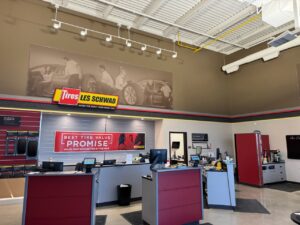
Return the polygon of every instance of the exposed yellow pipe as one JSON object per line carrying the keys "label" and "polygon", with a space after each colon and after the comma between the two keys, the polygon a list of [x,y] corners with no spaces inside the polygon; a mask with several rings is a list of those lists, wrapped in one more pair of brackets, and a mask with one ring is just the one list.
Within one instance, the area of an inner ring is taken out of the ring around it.
{"label": "exposed yellow pipe", "polygon": [[203,46],[195,49],[194,52],[194,53],[198,52],[202,49],[207,47],[220,40],[234,32],[240,29],[248,24],[253,22],[261,18],[261,14],[258,14],[252,17],[240,24],[227,31],[216,37],[216,38],[209,41]]}
{"label": "exposed yellow pipe", "polygon": [[193,46],[183,44],[180,40],[180,33],[179,31],[177,36],[178,36],[177,40],[178,38],[177,43],[177,45],[181,47],[187,48],[188,49],[195,50],[198,48],[196,47],[191,47]]}

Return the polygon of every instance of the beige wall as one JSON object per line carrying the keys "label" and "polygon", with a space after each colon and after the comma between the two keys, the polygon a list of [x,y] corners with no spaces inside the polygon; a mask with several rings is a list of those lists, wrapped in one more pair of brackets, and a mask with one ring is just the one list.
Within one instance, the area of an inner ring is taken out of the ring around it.
{"label": "beige wall", "polygon": [[[187,132],[188,158],[190,158],[190,155],[196,154],[196,149],[193,148],[192,137],[192,133],[208,133],[208,144],[211,149],[202,149],[202,152],[204,155],[215,154],[217,148],[219,148],[224,157],[226,151],[232,158],[234,154],[234,143],[232,137],[232,124],[228,123],[214,122],[200,121],[184,120],[164,119],[155,122],[155,148],[164,148],[169,149],[169,132]],[[204,143],[202,146],[204,147]]]}
{"label": "beige wall", "polygon": [[[175,61],[169,57],[157,58],[156,54],[142,54],[138,48],[132,49],[125,48],[123,44],[115,43],[111,46],[106,46],[105,41],[90,37],[85,41],[80,40],[78,33],[80,31],[64,28],[56,34],[50,31],[53,12],[49,5],[38,0],[0,0],[0,24],[1,28],[0,43],[0,94],[26,95],[27,73],[28,69],[30,45],[38,45],[61,49],[66,51],[118,61],[153,69],[170,72],[173,74],[174,102],[173,106],[175,110],[180,110],[206,113],[227,114],[238,114],[300,106],[300,100],[299,81],[297,75],[296,65],[300,63],[300,47],[291,49],[281,53],[279,58],[264,63],[260,60],[241,66],[239,71],[226,77],[220,69],[224,62],[228,63],[266,47],[265,44],[249,50],[236,53],[226,57],[220,54],[209,51],[203,51],[197,54],[187,49],[177,47],[179,57]],[[90,18],[85,15],[66,13],[60,13],[59,17],[66,21],[94,29],[116,34],[116,28],[99,22],[95,22],[95,18]],[[172,43],[167,40],[160,40],[154,36],[133,33],[131,38],[150,44],[172,49]],[[122,30],[122,35],[126,36],[126,30]]]}
{"label": "beige wall", "polygon": [[[286,108],[299,106],[300,102],[299,79],[297,75],[297,64],[300,64],[300,47],[296,47],[281,53],[279,57],[270,61],[264,62],[260,60],[255,61],[248,64],[242,65],[238,71],[229,76],[229,88],[228,92],[229,96],[229,105],[231,114],[239,114]],[[242,51],[226,57],[226,63],[239,59],[254,52],[256,52],[267,47],[266,44],[253,48],[248,51]]]}
{"label": "beige wall", "polygon": [[[29,50],[31,44],[51,47],[91,56],[120,61],[131,64],[134,64],[148,68],[171,72],[173,73],[174,105],[174,109],[179,110],[223,114],[228,114],[229,112],[227,105],[227,91],[228,80],[219,69],[223,63],[224,56],[220,54],[209,51],[203,51],[199,54],[195,54],[191,51],[183,48],[178,49],[178,59],[166,58],[158,59],[155,54],[141,54],[140,49],[130,49],[124,48],[124,45],[115,44],[109,47],[105,46],[105,41],[94,38],[89,38],[85,41],[81,41],[78,34],[79,30],[68,30],[62,29],[56,34],[50,32],[53,15],[53,9],[49,8],[49,5],[38,0],[0,0],[0,25],[1,29],[0,42],[0,93],[18,95],[25,95],[26,91],[27,74],[29,59]],[[116,33],[116,28],[93,21],[95,18],[86,19],[81,15],[74,15],[66,13],[62,13],[58,16],[64,20],[76,24],[102,31]],[[172,43],[157,39],[153,37],[146,37],[140,34],[132,34],[133,39],[140,40],[146,43],[153,44],[166,48],[172,49]],[[121,35],[127,35],[124,30]]]}

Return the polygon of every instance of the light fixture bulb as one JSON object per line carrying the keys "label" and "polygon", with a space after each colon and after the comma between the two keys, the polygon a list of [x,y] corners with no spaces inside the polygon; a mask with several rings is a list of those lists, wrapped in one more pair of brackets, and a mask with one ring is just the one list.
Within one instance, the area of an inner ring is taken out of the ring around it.
{"label": "light fixture bulb", "polygon": [[126,40],[126,45],[127,47],[131,47],[132,45],[132,43],[130,41]]}
{"label": "light fixture bulb", "polygon": [[57,21],[53,23],[53,28],[58,29],[62,28],[61,27],[61,22]]}
{"label": "light fixture bulb", "polygon": [[147,45],[145,45],[141,47],[141,50],[144,51],[147,49]]}
{"label": "light fixture bulb", "polygon": [[156,52],[157,55],[160,55],[162,52],[161,48],[160,50],[159,48]]}
{"label": "light fixture bulb", "polygon": [[172,58],[177,58],[177,52],[175,52],[172,54]]}
{"label": "light fixture bulb", "polygon": [[83,29],[85,30],[81,30],[80,34],[83,38],[84,37],[87,35],[87,29]]}
{"label": "light fixture bulb", "polygon": [[108,42],[112,41],[112,36],[110,35],[108,36],[107,36],[105,40]]}

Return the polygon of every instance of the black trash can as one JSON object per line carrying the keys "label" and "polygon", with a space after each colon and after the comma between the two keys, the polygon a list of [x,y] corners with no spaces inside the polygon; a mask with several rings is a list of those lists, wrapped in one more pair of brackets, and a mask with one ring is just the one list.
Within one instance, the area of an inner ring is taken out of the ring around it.
{"label": "black trash can", "polygon": [[120,184],[122,185],[118,185],[117,188],[118,200],[118,204],[121,206],[125,206],[130,204],[131,196],[131,191],[132,185],[128,184]]}

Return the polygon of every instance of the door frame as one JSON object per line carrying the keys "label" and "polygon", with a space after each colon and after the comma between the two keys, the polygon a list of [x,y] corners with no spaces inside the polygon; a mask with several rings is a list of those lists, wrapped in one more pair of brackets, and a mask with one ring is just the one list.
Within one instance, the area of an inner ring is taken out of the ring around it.
{"label": "door frame", "polygon": [[188,154],[187,139],[187,132],[170,131],[169,131],[169,159],[171,164],[171,153],[172,155],[171,149],[172,151],[171,135],[173,133],[179,134],[183,134],[184,155],[185,157],[184,160],[185,164],[188,165]]}
{"label": "door frame", "polygon": [[234,145],[235,149],[235,157],[236,161],[235,159],[236,163],[235,161],[236,165],[234,173],[235,171],[235,177],[237,182],[239,183],[238,168],[238,162],[237,158],[238,160],[237,156],[238,152],[237,154],[237,148],[236,135],[238,134],[234,134],[234,143],[235,147]]}

